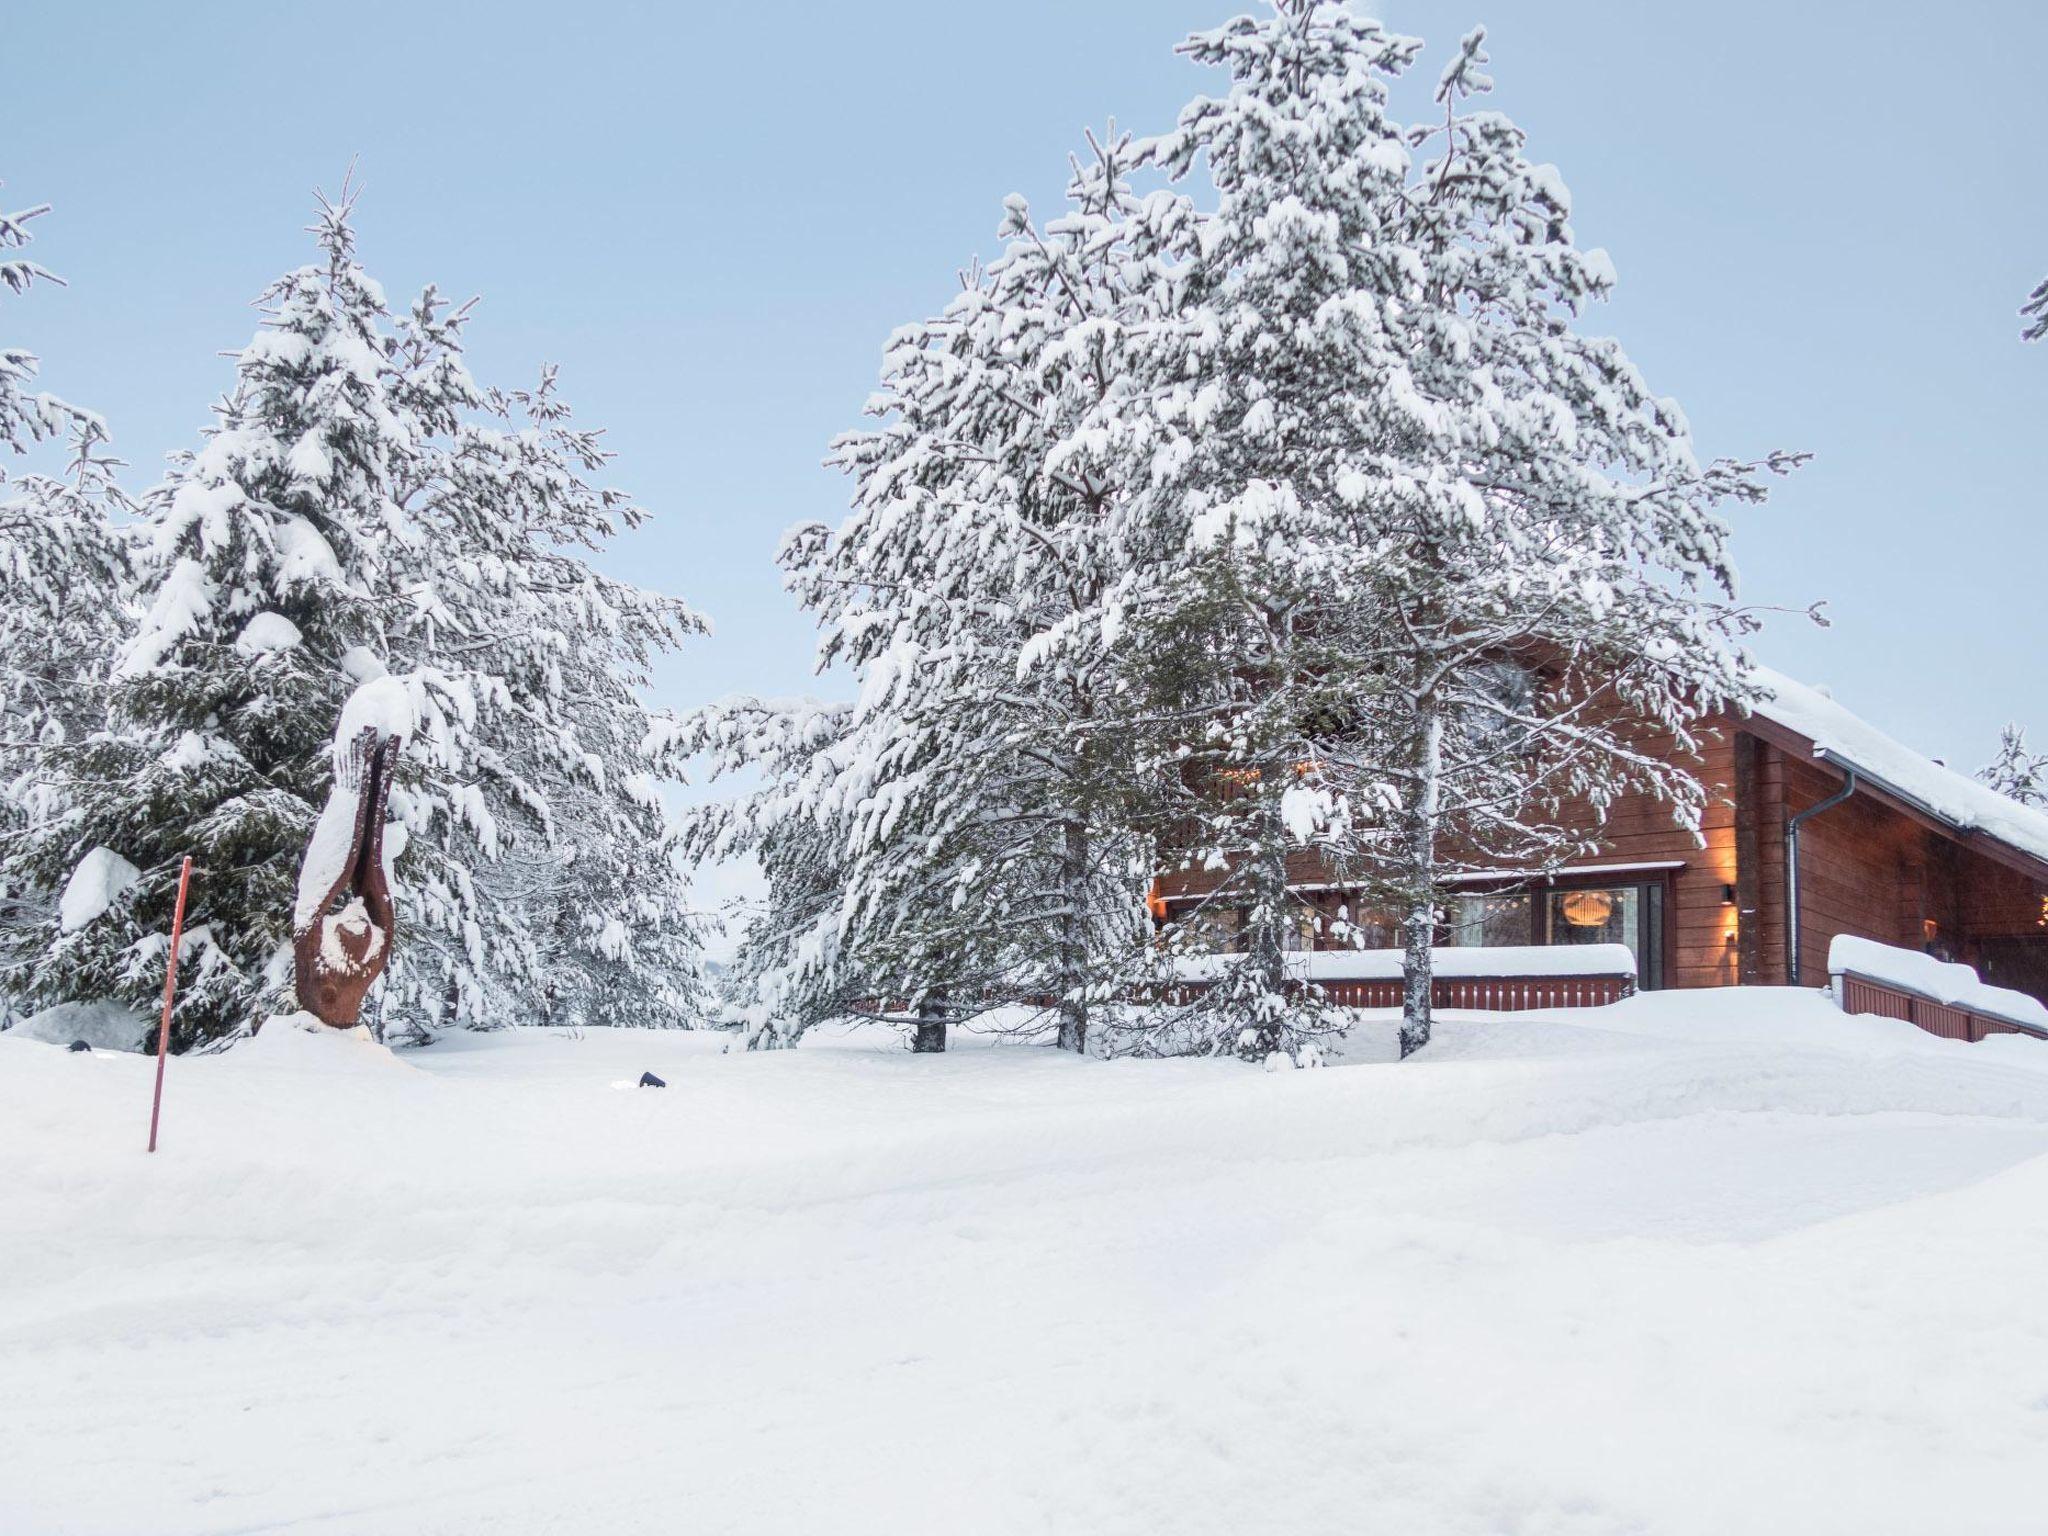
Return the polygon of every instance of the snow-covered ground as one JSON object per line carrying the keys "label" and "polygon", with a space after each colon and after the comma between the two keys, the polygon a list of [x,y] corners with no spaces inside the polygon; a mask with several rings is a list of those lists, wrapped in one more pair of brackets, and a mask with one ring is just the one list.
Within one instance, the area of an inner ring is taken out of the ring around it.
{"label": "snow-covered ground", "polygon": [[913,1058],[876,1030],[815,1037],[796,1053],[721,1056],[719,1037],[630,1032],[458,1038],[397,1060],[360,1043],[275,1031],[225,1056],[172,1062],[162,1152],[143,1155],[151,1062],[0,1037],[0,1530],[10,1535],[264,1533],[1308,1533],[2040,1532],[2048,1514],[2048,1045],[2013,1038],[1960,1046],[1787,992],[1647,997],[1596,1013],[1451,1021],[1424,1058],[1395,1067],[1376,1024],[1333,1071],[1266,1073],[1223,1062],[1087,1062],[1012,1044]]}

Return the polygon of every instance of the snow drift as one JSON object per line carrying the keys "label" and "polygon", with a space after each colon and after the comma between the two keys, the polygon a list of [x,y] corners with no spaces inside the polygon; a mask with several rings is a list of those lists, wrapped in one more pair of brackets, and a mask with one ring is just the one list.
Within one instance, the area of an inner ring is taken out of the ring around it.
{"label": "snow drift", "polygon": [[[1577,1015],[1444,1016],[1436,1044],[1411,1063],[1268,1075],[1226,1061],[1095,1062],[1048,1050],[994,1046],[914,1058],[874,1027],[819,1033],[794,1052],[719,1055],[719,1036],[630,1031],[459,1036],[394,1062],[366,1043],[272,1028],[238,1051],[171,1062],[162,1152],[142,1156],[151,1062],[0,1039],[0,1359],[10,1415],[0,1530],[85,1536],[307,1530],[360,1536],[835,1532],[1237,1536],[1244,1532],[1725,1536],[1729,1531],[2033,1533],[2048,1490],[2048,1320],[2033,1303],[2048,1257],[2048,1049],[2016,1038],[1962,1046],[1890,1021],[1845,1018],[1814,993],[1656,994]],[[1346,1048],[1353,1063],[1392,1052],[1391,1023],[1368,1022]]]}

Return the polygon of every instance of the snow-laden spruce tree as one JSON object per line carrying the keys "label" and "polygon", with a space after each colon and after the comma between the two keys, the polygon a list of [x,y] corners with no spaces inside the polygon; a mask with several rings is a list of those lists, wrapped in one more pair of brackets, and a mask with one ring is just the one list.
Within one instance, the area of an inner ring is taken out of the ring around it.
{"label": "snow-laden spruce tree", "polygon": [[2016,724],[2008,724],[2003,730],[1997,755],[1976,775],[1980,782],[2023,805],[2038,807],[2048,806],[2048,754],[2033,753],[2027,746],[2023,729]]}
{"label": "snow-laden spruce tree", "polygon": [[[1419,47],[1338,4],[1284,0],[1189,41],[1186,52],[1231,74],[1228,96],[1195,101],[1143,157],[1179,177],[1204,164],[1218,197],[1174,246],[1187,298],[1177,326],[1161,331],[1152,377],[1185,405],[1147,518],[1179,535],[1187,553],[1161,604],[1211,602],[1203,570],[1227,561],[1252,588],[1275,674],[1289,669],[1281,637],[1322,636],[1358,684],[1299,767],[1299,793],[1271,790],[1276,763],[1246,762],[1278,825],[1298,838],[1348,826],[1347,851],[1371,862],[1360,884],[1399,905],[1405,948],[1404,1054],[1430,1037],[1431,948],[1448,876],[1468,868],[1553,865],[1592,842],[1598,828],[1564,824],[1567,800],[1603,809],[1628,791],[1662,797],[1680,823],[1697,827],[1704,793],[1684,764],[1703,715],[1747,695],[1747,674],[1735,641],[1753,622],[1738,606],[1718,502],[1761,498],[1757,465],[1699,464],[1677,406],[1652,394],[1616,343],[1582,333],[1580,311],[1615,281],[1605,254],[1575,247],[1561,178],[1524,157],[1522,133],[1502,115],[1469,107],[1487,88],[1482,32],[1467,37],[1437,86],[1438,119],[1406,130],[1388,117],[1386,81],[1407,69]],[[1265,1003],[1254,1047],[1284,1046],[1285,1019]],[[1265,846],[1228,852],[1233,862],[1274,861]],[[1252,919],[1272,924],[1283,909],[1268,894]],[[1645,749],[1663,735],[1677,751]]]}
{"label": "snow-laden spruce tree", "polygon": [[[612,458],[599,433],[577,424],[548,367],[533,390],[463,392],[458,323],[428,295],[401,328],[401,354],[412,389],[427,401],[461,396],[456,417],[419,458],[427,479],[406,500],[426,536],[408,549],[400,582],[407,613],[390,628],[390,650],[404,665],[431,675],[475,678],[476,720],[456,725],[450,767],[459,767],[464,807],[443,787],[427,833],[476,843],[456,864],[499,925],[517,933],[522,973],[498,1015],[532,1022],[680,1026],[693,1021],[700,1000],[699,929],[684,868],[643,749],[652,724],[641,699],[653,658],[707,627],[684,603],[596,572],[585,558],[650,515],[623,491],[597,483]],[[478,998],[489,955],[473,955],[461,928],[443,921],[440,940],[403,964],[423,1011],[437,998]],[[454,919],[465,904],[456,890],[425,892]]]}
{"label": "snow-laden spruce tree", "polygon": [[1212,984],[1183,1009],[1156,1012],[1131,1047],[1180,1051],[1234,1052],[1251,1061],[1296,1054],[1317,1036],[1341,1027],[1343,1020],[1289,971],[1297,950],[1357,939],[1348,906],[1328,918],[1295,887],[1299,853],[1315,850],[1318,876],[1364,881],[1370,873],[1357,844],[1373,832],[1374,785],[1354,776],[1338,794],[1336,770],[1358,744],[1345,738],[1379,679],[1357,662],[1371,652],[1343,627],[1346,616],[1324,587],[1273,555],[1299,547],[1288,533],[1299,504],[1286,504],[1252,536],[1253,520],[1232,515],[1229,529],[1213,547],[1205,530],[1190,548],[1197,558],[1146,605],[1122,664],[1138,708],[1131,729],[1146,758],[1173,771],[1150,776],[1144,824],[1157,829],[1165,870],[1206,874],[1199,900],[1182,904],[1165,946],[1176,959],[1194,958],[1215,975]]}
{"label": "snow-laden spruce tree", "polygon": [[2022,340],[2029,342],[2037,342],[2048,337],[2048,279],[2044,279],[2030,294],[2021,311],[2022,316],[2027,321],[2022,333]]}
{"label": "snow-laden spruce tree", "polygon": [[[36,868],[26,849],[34,830],[65,817],[69,800],[60,780],[40,770],[48,754],[77,739],[94,725],[129,566],[125,540],[110,521],[110,510],[125,504],[114,474],[120,465],[106,453],[107,429],[99,416],[47,392],[33,392],[39,361],[23,348],[0,345],[0,591],[0,968],[0,992],[10,1004],[24,993],[17,980],[34,962],[33,934],[57,920],[69,873]],[[45,205],[10,214],[0,209],[0,290],[21,297],[36,284],[62,281],[21,253],[31,240],[30,222],[48,211]],[[69,462],[13,473],[6,460],[64,440]],[[103,872],[118,877],[120,868],[102,859]]]}
{"label": "snow-laden spruce tree", "polygon": [[144,497],[145,533],[137,570],[146,614],[114,664],[104,728],[53,757],[54,771],[72,786],[72,814],[30,845],[53,880],[104,848],[133,871],[103,910],[82,922],[53,921],[42,935],[32,988],[45,1001],[115,998],[142,1004],[160,986],[179,860],[189,852],[197,864],[173,1039],[181,1048],[234,1033],[279,1005],[288,986],[292,898],[299,856],[328,783],[327,740],[349,690],[382,667],[388,544],[404,530],[393,494],[421,440],[417,423],[395,407],[383,295],[355,261],[345,202],[323,205],[315,228],[322,260],[281,277],[262,297],[263,327],[236,359],[236,379],[200,449],[177,458],[165,480]]}
{"label": "snow-laden spruce tree", "polygon": [[[870,412],[880,424],[840,439],[832,459],[854,479],[854,512],[839,529],[798,528],[783,548],[789,584],[821,626],[821,665],[851,672],[860,691],[828,746],[776,764],[756,806],[707,811],[719,826],[750,828],[776,894],[810,903],[813,882],[780,878],[777,857],[838,848],[838,903],[830,947],[814,947],[813,964],[833,956],[920,1020],[928,1043],[941,1023],[1021,1000],[1048,999],[1066,1049],[1086,1050],[1092,1008],[1140,961],[1144,868],[1120,805],[1128,789],[1129,753],[1115,726],[1110,655],[1120,630],[1117,504],[1131,473],[1134,408],[1125,358],[1131,329],[1149,317],[1151,275],[1126,244],[1128,140],[1112,132],[1074,165],[1067,209],[1042,229],[1019,198],[1006,203],[1003,257],[968,276],[944,311],[894,336]],[[777,948],[791,919],[772,910],[764,928]],[[805,733],[800,720],[772,728],[778,741]]]}
{"label": "snow-laden spruce tree", "polygon": [[843,781],[839,753],[852,707],[815,701],[733,698],[655,723],[645,747],[652,762],[679,766],[700,759],[712,780],[752,774],[759,786],[686,815],[682,822],[685,850],[700,865],[753,857],[762,869],[767,896],[743,931],[728,989],[747,1050],[792,1048],[812,1026],[888,1000],[887,935],[841,920],[849,820],[834,788]]}
{"label": "snow-laden spruce tree", "polygon": [[[0,345],[0,451],[13,458],[53,439],[66,443],[67,462],[10,475],[10,464],[0,459],[0,794],[4,794],[9,832],[57,811],[62,802],[32,769],[42,750],[71,738],[91,721],[127,570],[127,549],[108,514],[125,503],[114,475],[121,465],[107,454],[108,429],[98,415],[47,392],[32,393],[38,360],[24,349]],[[35,284],[62,281],[20,252],[31,240],[30,222],[48,211],[45,206],[0,215],[0,291],[22,296]],[[4,925],[18,927],[20,912],[10,905]],[[8,891],[10,902],[27,893]]]}
{"label": "snow-laden spruce tree", "polygon": [[[49,438],[67,436],[98,423],[91,414],[47,392],[33,392],[40,361],[24,348],[0,343],[0,444],[12,453],[24,452],[28,444]],[[50,205],[44,204],[10,213],[0,209],[0,290],[19,298],[39,283],[62,285],[62,280],[38,262],[20,253],[34,240],[29,224],[50,212]]]}
{"label": "snow-laden spruce tree", "polygon": [[461,363],[461,321],[431,291],[399,322],[356,258],[347,196],[322,206],[314,231],[322,259],[281,279],[263,296],[264,325],[236,359],[236,380],[205,439],[144,501],[148,533],[139,571],[147,614],[116,660],[104,729],[50,757],[48,769],[73,789],[68,816],[27,840],[33,866],[55,882],[95,858],[128,872],[88,920],[47,922],[34,952],[33,985],[44,1001],[114,997],[142,1003],[159,986],[178,858],[190,851],[198,866],[175,1038],[180,1047],[233,1034],[279,1006],[288,985],[291,894],[298,860],[331,774],[325,740],[350,689],[385,672],[405,675],[418,701],[419,732],[393,795],[390,836],[405,938],[369,1015],[397,1036],[452,1024],[492,1026],[539,1014],[544,975],[575,995],[578,1018],[651,997],[659,1020],[674,998],[665,964],[689,936],[673,924],[680,882],[661,859],[666,837],[637,753],[646,729],[631,665],[677,632],[680,613],[590,573],[577,552],[639,514],[589,481],[604,456],[543,391],[503,397],[478,389]]}

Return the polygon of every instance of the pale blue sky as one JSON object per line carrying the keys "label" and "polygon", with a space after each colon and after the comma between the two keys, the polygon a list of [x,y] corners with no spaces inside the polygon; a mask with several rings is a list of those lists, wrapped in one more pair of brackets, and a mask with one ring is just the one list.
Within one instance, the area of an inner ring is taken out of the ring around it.
{"label": "pale blue sky", "polygon": [[[7,335],[45,353],[47,385],[106,411],[141,484],[165,450],[191,443],[254,320],[246,305],[275,273],[304,259],[308,192],[360,156],[362,254],[398,298],[427,279],[486,299],[472,336],[480,375],[515,383],[543,358],[561,363],[565,391],[619,452],[617,477],[660,515],[607,563],[710,612],[719,633],[663,671],[661,702],[809,689],[810,628],[781,594],[770,556],[783,527],[843,512],[844,488],[818,464],[830,435],[856,423],[889,329],[942,303],[967,257],[988,249],[1005,192],[1051,204],[1082,128],[1112,115],[1141,132],[1162,125],[1208,78],[1171,53],[1180,35],[1232,13],[1212,0],[1041,0],[1009,7],[931,0],[768,5],[96,3],[9,7],[0,172],[9,206],[54,201],[35,253],[73,285],[4,306]],[[2048,349],[2018,345],[2015,306],[2048,268],[2047,8],[2033,5],[1482,3],[1394,0],[1382,15],[1432,43],[1426,78],[1474,19],[1490,23],[1498,96],[1573,188],[1580,241],[1608,248],[1622,276],[1619,299],[1594,316],[1688,412],[1706,455],[1806,447],[1817,461],[1767,509],[1738,512],[1737,556],[1753,601],[1831,604],[1832,631],[1781,620],[1759,650],[1916,746],[1974,768],[2007,718],[2030,720],[2048,745],[2041,592],[2048,443]]]}

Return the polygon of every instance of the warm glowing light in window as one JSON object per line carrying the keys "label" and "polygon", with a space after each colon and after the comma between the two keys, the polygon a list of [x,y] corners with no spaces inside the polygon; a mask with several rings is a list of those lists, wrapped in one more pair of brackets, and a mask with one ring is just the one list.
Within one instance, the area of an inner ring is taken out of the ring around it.
{"label": "warm glowing light in window", "polygon": [[1611,893],[1604,891],[1578,891],[1566,894],[1560,899],[1559,910],[1569,925],[1581,928],[1595,928],[1605,926],[1612,916],[1615,903]]}

